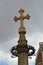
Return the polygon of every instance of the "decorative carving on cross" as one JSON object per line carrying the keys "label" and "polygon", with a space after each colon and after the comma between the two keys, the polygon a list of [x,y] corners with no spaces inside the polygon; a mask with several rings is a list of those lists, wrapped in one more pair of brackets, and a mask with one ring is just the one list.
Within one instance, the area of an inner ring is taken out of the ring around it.
{"label": "decorative carving on cross", "polygon": [[31,17],[27,14],[26,16],[23,16],[24,9],[23,11],[22,7],[19,11],[20,15],[19,17],[15,16],[14,19],[15,22],[17,22],[17,20],[20,20],[20,27],[24,27],[23,22],[24,19],[29,19]]}

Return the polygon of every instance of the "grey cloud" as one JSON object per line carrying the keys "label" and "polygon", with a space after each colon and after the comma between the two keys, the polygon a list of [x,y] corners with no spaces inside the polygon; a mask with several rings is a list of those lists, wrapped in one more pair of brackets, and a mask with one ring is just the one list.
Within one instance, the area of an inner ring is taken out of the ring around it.
{"label": "grey cloud", "polygon": [[[29,21],[25,20],[24,21],[25,27],[27,32],[27,36],[29,33],[29,35],[34,32],[36,31],[37,32],[43,32],[43,6],[42,8],[43,4],[42,2],[43,2],[42,0],[41,1],[40,3],[40,0],[36,1],[38,0],[34,1],[35,0],[31,1],[28,1],[24,0],[26,1],[22,0],[23,1],[19,0],[18,1],[10,0],[3,0],[5,1],[1,1],[0,8],[0,42],[7,41],[7,40],[11,40],[13,38],[17,37],[18,35],[19,22],[15,23],[13,19],[13,17],[16,16],[14,15],[19,16],[19,15],[18,11],[21,7],[25,10],[24,15],[28,14],[26,13],[30,14],[31,17]],[[24,5],[24,3],[25,3],[25,4]],[[25,21],[26,21],[26,22],[25,23]]]}

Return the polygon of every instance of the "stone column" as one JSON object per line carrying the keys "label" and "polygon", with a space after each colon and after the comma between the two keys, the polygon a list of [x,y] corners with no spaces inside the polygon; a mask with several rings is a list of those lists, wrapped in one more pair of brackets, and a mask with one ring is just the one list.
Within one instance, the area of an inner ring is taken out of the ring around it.
{"label": "stone column", "polygon": [[19,44],[20,48],[18,48],[18,65],[28,65],[28,46],[27,48],[28,44],[27,46],[27,41],[25,37],[25,32],[26,34],[25,28],[19,28],[19,35],[18,46]]}
{"label": "stone column", "polygon": [[28,65],[28,54],[24,52],[23,52],[19,54],[18,55],[18,65]]}

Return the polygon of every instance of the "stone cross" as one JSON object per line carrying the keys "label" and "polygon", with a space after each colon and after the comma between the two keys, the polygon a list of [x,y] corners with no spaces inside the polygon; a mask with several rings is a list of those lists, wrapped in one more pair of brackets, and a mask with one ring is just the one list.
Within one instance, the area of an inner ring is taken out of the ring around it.
{"label": "stone cross", "polygon": [[16,23],[18,19],[19,21],[20,19],[20,27],[23,27],[24,26],[23,23],[24,18],[25,19],[29,19],[31,17],[27,14],[26,16],[23,16],[24,9],[23,11],[22,7],[19,11],[20,15],[21,16],[17,17],[15,15],[14,20]]}
{"label": "stone cross", "polygon": [[[25,37],[26,32],[23,24],[23,20],[25,19],[29,19],[31,17],[27,14],[28,15],[24,16],[23,15],[24,10],[22,9],[19,10],[20,16],[18,17],[15,16],[14,19],[15,22],[19,20],[20,20],[20,25],[19,32],[19,36],[18,45],[13,47],[12,46],[11,52],[13,55],[18,56],[18,65],[28,65],[28,56],[29,56],[33,55],[35,51],[34,47],[30,46],[28,46],[27,41]],[[29,52],[29,50],[32,50],[32,52]]]}

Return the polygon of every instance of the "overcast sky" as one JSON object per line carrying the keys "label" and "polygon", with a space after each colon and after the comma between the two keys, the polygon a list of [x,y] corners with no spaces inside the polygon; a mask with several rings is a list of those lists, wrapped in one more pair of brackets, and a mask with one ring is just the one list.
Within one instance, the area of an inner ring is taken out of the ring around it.
{"label": "overcast sky", "polygon": [[[13,65],[16,64],[17,64],[17,58],[11,59],[13,58],[9,57],[11,56],[10,50],[12,46],[17,45],[15,44],[19,44],[17,42],[19,38],[18,30],[19,26],[19,21],[15,22],[13,19],[15,15],[19,17],[19,15],[20,15],[18,11],[22,8],[24,9],[24,16],[28,14],[31,16],[29,20],[24,20],[24,25],[26,29],[27,33],[26,34],[26,39],[28,40],[28,44],[34,46],[36,50],[37,50],[39,46],[39,42],[43,42],[43,0],[0,0],[0,65],[1,65],[2,62],[3,64],[4,65],[12,65],[13,64]],[[33,59],[31,62],[32,65],[32,61],[33,61],[33,65],[34,65],[34,61]],[[15,59],[16,59],[16,63],[15,60]],[[3,62],[2,60],[3,58]],[[13,63],[14,62],[14,64]]]}

